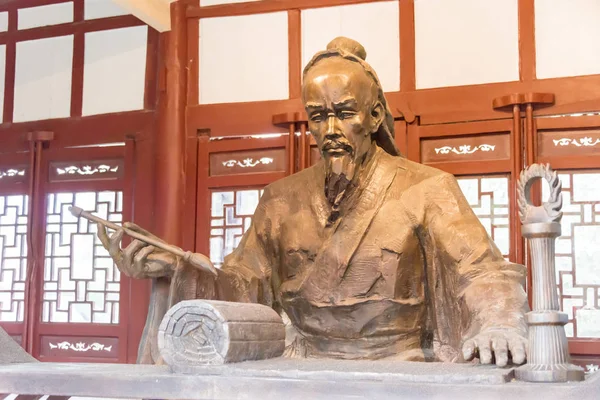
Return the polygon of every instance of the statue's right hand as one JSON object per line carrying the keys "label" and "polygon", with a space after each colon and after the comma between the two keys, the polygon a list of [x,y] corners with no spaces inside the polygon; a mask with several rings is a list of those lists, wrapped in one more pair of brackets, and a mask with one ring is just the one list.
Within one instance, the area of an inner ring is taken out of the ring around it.
{"label": "statue's right hand", "polygon": [[[98,236],[103,245],[121,272],[127,276],[140,279],[143,278],[153,278],[170,275],[177,261],[175,256],[170,253],[164,251],[137,239],[133,240],[125,249],[121,249],[121,243],[124,233],[124,229],[119,229],[109,236],[104,225],[98,223]],[[124,227],[128,229],[159,240],[157,237],[136,225],[132,223],[125,223]]]}

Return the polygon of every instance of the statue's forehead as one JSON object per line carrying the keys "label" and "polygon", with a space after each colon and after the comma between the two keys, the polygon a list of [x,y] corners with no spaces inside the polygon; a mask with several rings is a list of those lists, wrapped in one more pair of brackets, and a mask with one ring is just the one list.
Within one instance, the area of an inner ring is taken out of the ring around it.
{"label": "statue's forehead", "polygon": [[303,91],[305,98],[325,95],[334,98],[351,95],[355,96],[359,100],[372,91],[372,82],[359,64],[348,60],[340,59],[323,60],[310,69],[304,78],[303,87]]}

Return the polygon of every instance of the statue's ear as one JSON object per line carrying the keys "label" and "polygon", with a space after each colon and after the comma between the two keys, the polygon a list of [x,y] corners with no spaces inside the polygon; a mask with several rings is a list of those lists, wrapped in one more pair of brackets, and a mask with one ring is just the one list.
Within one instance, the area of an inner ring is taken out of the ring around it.
{"label": "statue's ear", "polygon": [[374,105],[371,111],[371,126],[370,133],[376,133],[383,122],[385,115],[385,110],[383,105],[381,101],[377,101]]}

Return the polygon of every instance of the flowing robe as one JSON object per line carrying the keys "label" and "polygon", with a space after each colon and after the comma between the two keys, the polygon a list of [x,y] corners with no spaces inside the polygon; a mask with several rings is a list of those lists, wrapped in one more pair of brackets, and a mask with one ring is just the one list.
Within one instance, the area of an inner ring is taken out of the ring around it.
{"label": "flowing robe", "polygon": [[[526,335],[524,313],[529,311],[523,285],[526,268],[505,260],[464,197],[454,176],[433,168],[392,156],[377,148],[375,155],[363,172],[359,184],[347,193],[336,222],[328,223],[330,208],[323,191],[325,168],[323,160],[312,167],[267,186],[256,210],[250,227],[235,250],[226,258],[216,281],[199,272],[182,267],[180,276],[175,273],[171,287],[170,303],[189,298],[215,298],[231,301],[263,303],[285,313],[291,322],[289,354],[311,357],[327,357],[349,359],[394,357],[407,360],[424,360],[461,361],[461,342],[486,329],[512,328]],[[198,284],[190,288],[191,281]]]}

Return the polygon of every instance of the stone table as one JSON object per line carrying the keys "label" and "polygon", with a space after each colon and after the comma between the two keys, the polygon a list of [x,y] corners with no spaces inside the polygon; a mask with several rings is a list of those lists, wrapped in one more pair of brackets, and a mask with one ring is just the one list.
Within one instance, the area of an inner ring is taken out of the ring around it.
{"label": "stone table", "polygon": [[562,399],[591,400],[600,398],[600,373],[590,374],[584,382],[536,384],[514,381],[514,368],[499,368],[479,365],[380,361],[344,361],[276,358],[275,359],[211,366],[195,367],[186,374],[174,373],[166,366],[111,364],[34,363],[0,365],[0,393],[39,394],[78,396],[160,399],[258,399],[262,400],[323,399],[329,400],[366,398],[373,399],[520,399]]}

